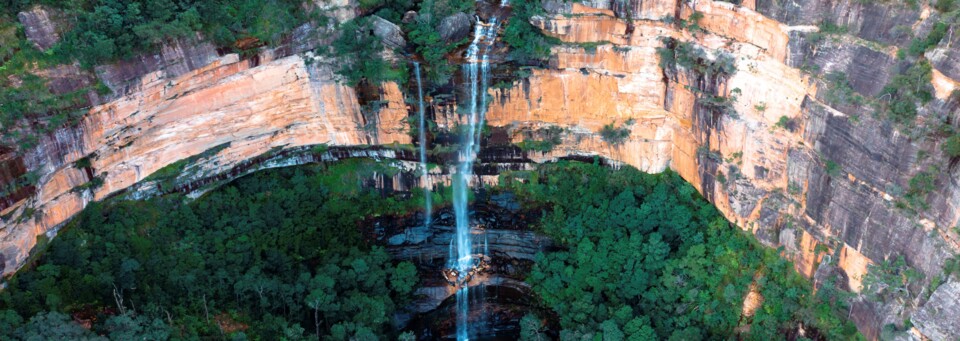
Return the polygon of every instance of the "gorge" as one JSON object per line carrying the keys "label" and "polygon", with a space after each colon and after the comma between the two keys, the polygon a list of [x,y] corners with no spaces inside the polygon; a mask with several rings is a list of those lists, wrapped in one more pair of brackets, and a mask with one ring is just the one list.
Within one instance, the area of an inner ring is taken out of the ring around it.
{"label": "gorge", "polygon": [[[265,169],[363,157],[410,162],[399,169],[419,168],[418,177],[386,171],[364,186],[410,194],[438,207],[410,226],[430,227],[452,208],[456,234],[442,256],[456,252],[454,268],[464,274],[478,262],[472,239],[468,202],[475,192],[502,185],[500,175],[526,171],[561,160],[595,161],[613,169],[633,167],[647,173],[676,172],[731,222],[783,257],[816,288],[830,282],[851,295],[846,313],[865,338],[956,339],[960,334],[955,318],[960,312],[957,260],[959,190],[955,151],[958,71],[953,30],[956,10],[951,2],[777,1],[513,1],[503,8],[499,2],[430,1],[390,2],[333,0],[299,3],[319,13],[274,36],[231,36],[228,43],[197,25],[186,35],[161,41],[154,50],[86,62],[86,51],[77,52],[77,61],[22,61],[60,53],[58,42],[71,42],[70,27],[87,27],[68,18],[70,9],[27,2],[9,5],[0,30],[6,42],[21,39],[22,48],[4,55],[3,221],[0,230],[0,271],[12,280],[19,268],[31,269],[31,250],[39,250],[84,208],[112,198],[147,199],[176,194],[199,199],[236,179]],[[37,114],[13,104],[40,98],[25,90],[50,92],[69,105]],[[344,35],[356,43],[342,47]]]}

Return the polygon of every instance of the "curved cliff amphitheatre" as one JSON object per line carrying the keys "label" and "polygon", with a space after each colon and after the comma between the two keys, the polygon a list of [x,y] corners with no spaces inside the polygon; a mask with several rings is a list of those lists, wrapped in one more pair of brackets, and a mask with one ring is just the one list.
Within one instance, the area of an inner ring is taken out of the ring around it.
{"label": "curved cliff amphitheatre", "polygon": [[960,339],[960,165],[960,58],[955,31],[960,5],[954,1],[852,1],[414,0],[84,1],[65,2],[6,1],[0,14],[0,179],[4,187],[0,204],[0,339],[508,339],[885,339],[948,340]]}

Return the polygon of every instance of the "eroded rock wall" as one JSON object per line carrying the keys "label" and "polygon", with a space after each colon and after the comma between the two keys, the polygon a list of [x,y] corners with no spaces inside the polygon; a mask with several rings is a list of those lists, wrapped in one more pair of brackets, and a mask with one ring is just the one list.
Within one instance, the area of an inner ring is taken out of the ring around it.
{"label": "eroded rock wall", "polygon": [[[815,280],[838,277],[843,287],[858,293],[869,265],[902,256],[926,278],[912,288],[919,291],[942,272],[945,261],[958,253],[957,208],[960,203],[960,170],[940,154],[937,142],[906,134],[886,120],[875,118],[865,105],[838,101],[828,93],[822,76],[833,71],[845,75],[853,92],[875,97],[901,68],[895,57],[906,27],[928,32],[933,15],[924,10],[846,1],[789,3],[746,0],[742,6],[712,1],[598,1],[579,2],[545,1],[546,15],[532,18],[531,23],[566,43],[554,49],[549,68],[539,69],[508,87],[491,88],[487,124],[505,129],[511,142],[523,142],[523,132],[549,127],[563,127],[562,143],[547,153],[528,152],[516,160],[547,161],[570,155],[602,155],[653,173],[671,168],[690,181],[731,220],[769,246],[782,248],[801,273]],[[395,84],[382,84],[374,93],[381,109],[372,111],[363,107],[359,90],[339,84],[330,69],[334,61],[300,55],[322,41],[305,27],[289,46],[263,53],[257,61],[219,55],[206,45],[172,45],[153,59],[145,58],[99,70],[98,75],[122,96],[92,108],[78,128],[57,131],[24,157],[25,167],[42,175],[35,194],[10,205],[0,233],[0,268],[8,275],[22,264],[38,235],[51,232],[90,202],[119,192],[174,162],[202,154],[201,174],[216,174],[271,150],[316,144],[351,145],[410,143],[405,122],[409,114],[403,91]],[[957,306],[934,301],[955,296],[955,283],[930,290],[935,294],[900,308],[858,300],[851,314],[866,335],[876,337],[883,325],[913,317],[920,334],[952,333],[946,322]],[[695,44],[710,58],[729,55],[738,71],[721,77],[707,77],[683,66],[667,68],[658,50],[667,46],[663,38]],[[951,37],[926,53],[934,67],[933,84],[937,98],[920,111],[950,113],[950,97],[960,79]],[[912,178],[932,164],[943,165],[935,179],[937,189],[923,198],[929,208],[916,214],[897,205]],[[618,144],[606,142],[598,132],[608,123],[630,130],[629,138]],[[437,124],[451,129],[461,120],[447,104],[433,108]],[[823,19],[849,27],[847,33],[824,39],[816,34]],[[718,115],[709,98],[738,98],[729,104],[735,114]],[[338,18],[356,15],[345,0],[335,7]],[[86,157],[91,167],[79,169],[73,163]],[[95,178],[103,181],[99,188],[83,188]]]}
{"label": "eroded rock wall", "polygon": [[[919,291],[931,280],[943,276],[943,263],[957,254],[957,169],[947,160],[935,155],[922,162],[917,156],[940,153],[929,141],[905,133],[891,121],[874,118],[874,111],[863,105],[836,101],[821,77],[833,71],[844,75],[855,94],[876,97],[902,66],[896,62],[896,46],[880,45],[902,43],[904,38],[889,34],[896,26],[928,26],[927,17],[909,9],[845,3],[831,5],[829,18],[812,20],[796,13],[807,9],[772,8],[769,3],[757,2],[766,15],[745,7],[706,0],[679,4],[680,19],[689,19],[695,11],[704,15],[697,24],[706,31],[694,33],[660,21],[636,20],[650,16],[617,13],[609,4],[592,9],[576,4],[548,7],[554,15],[534,18],[531,22],[548,34],[570,43],[601,43],[598,47],[563,46],[555,49],[550,70],[540,71],[508,90],[493,90],[490,124],[515,124],[520,121],[566,126],[570,132],[598,131],[603,124],[633,120],[631,138],[619,146],[563,140],[575,150],[585,148],[651,172],[668,166],[682,175],[720,208],[727,217],[771,247],[784,247],[785,255],[794,260],[799,271],[809,277],[835,269],[845,288],[860,292],[869,265],[902,256],[926,278],[912,286]],[[673,78],[662,70],[656,48],[664,46],[664,36],[693,43],[708,51],[735,56],[737,72],[711,90],[687,70]],[[925,303],[920,299],[903,307],[857,301],[854,319],[869,338],[877,337],[883,325],[900,322]],[[930,208],[917,214],[899,205],[911,179],[933,162],[945,165],[937,176],[937,190],[923,198]],[[934,62],[934,86],[939,100],[920,110],[943,110],[947,93],[956,88],[952,73],[952,50],[944,43],[927,54]],[[737,114],[722,117],[706,129],[700,124],[705,94],[738,98],[732,105]],[[832,20],[849,28],[849,34],[812,38],[820,20]],[[940,319],[956,312],[940,311]],[[883,21],[870,19],[889,14]],[[937,320],[925,315],[919,319]]]}
{"label": "eroded rock wall", "polygon": [[[56,155],[37,162],[43,175],[36,195],[7,210],[15,217],[22,216],[24,210],[33,210],[33,216],[9,220],[0,231],[8,273],[22,264],[38,235],[49,232],[81,210],[90,200],[100,200],[138,182],[167,165],[205,152],[215,146],[226,146],[207,158],[208,173],[223,172],[243,161],[274,149],[316,144],[345,145],[410,143],[410,138],[405,132],[406,107],[403,95],[395,83],[382,84],[380,99],[387,104],[376,113],[362,113],[354,90],[335,81],[330,67],[322,60],[312,61],[309,66],[299,55],[281,58],[256,67],[248,60],[241,61],[234,55],[227,55],[203,67],[176,77],[168,77],[161,71],[145,76],[130,94],[93,108],[77,129],[64,129],[35,151],[35,155]],[[85,157],[90,160],[90,171],[77,168],[73,163]],[[377,119],[379,129],[365,129],[364,119]],[[88,189],[82,188],[96,177],[103,185]]]}

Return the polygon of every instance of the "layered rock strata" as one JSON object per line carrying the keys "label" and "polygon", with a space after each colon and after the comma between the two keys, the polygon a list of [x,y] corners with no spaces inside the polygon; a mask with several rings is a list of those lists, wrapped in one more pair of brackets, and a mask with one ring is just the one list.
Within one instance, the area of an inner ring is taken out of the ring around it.
{"label": "layered rock strata", "polygon": [[[738,5],[711,1],[591,1],[578,3],[545,0],[546,15],[532,18],[533,24],[566,44],[554,48],[549,68],[533,70],[529,77],[490,91],[489,125],[506,128],[512,142],[523,142],[526,132],[546,127],[563,127],[562,143],[547,153],[526,153],[522,160],[546,161],[568,155],[601,155],[654,173],[671,168],[693,184],[731,220],[770,247],[781,247],[800,272],[816,281],[838,279],[844,288],[860,293],[869,265],[903,256],[909,266],[923,273],[926,279],[908,285],[916,295],[907,302],[873,302],[856,299],[851,315],[867,336],[877,337],[882,326],[912,318],[920,335],[957,337],[946,318],[960,313],[945,301],[957,296],[956,278],[941,273],[945,262],[958,253],[957,208],[960,203],[960,170],[939,151],[940,140],[923,137],[874,115],[866,104],[837,100],[824,76],[831,72],[844,74],[852,92],[872,99],[906,66],[895,57],[908,41],[904,26],[923,36],[938,18],[928,10],[870,3],[809,0],[789,4],[757,0]],[[24,168],[41,174],[34,196],[11,199],[0,233],[0,261],[4,275],[11,273],[24,262],[38,235],[52,231],[91,202],[121,191],[171,163],[208,152],[200,166],[210,175],[274,149],[317,144],[344,145],[411,143],[405,127],[409,109],[397,84],[383,84],[377,91],[379,110],[366,110],[354,89],[337,83],[327,61],[300,53],[317,40],[304,36],[290,49],[263,52],[257,62],[213,54],[203,45],[171,47],[171,55],[191,55],[187,58],[160,57],[165,61],[135,67],[158,70],[140,74],[98,71],[98,76],[122,96],[92,108],[78,129],[63,129],[23,157]],[[951,46],[958,37],[952,34],[924,54],[934,68],[931,85],[936,98],[919,109],[921,121],[939,114],[954,118],[957,99],[950,99],[960,77],[960,58]],[[707,73],[694,67],[665,60],[664,48],[676,51],[681,43],[703,52],[702,62],[730,60],[736,72]],[[935,165],[940,169],[932,175],[935,189],[921,197],[927,208],[915,212],[902,206],[904,193],[915,177]],[[432,111],[441,128],[453,128],[460,119],[451,108],[438,105]],[[631,131],[623,143],[607,143],[599,133],[609,123]],[[824,39],[817,26],[823,20],[847,26],[847,32]],[[88,157],[90,167],[78,170],[73,163]],[[927,287],[938,276],[948,284]],[[83,187],[95,178],[101,187]]]}

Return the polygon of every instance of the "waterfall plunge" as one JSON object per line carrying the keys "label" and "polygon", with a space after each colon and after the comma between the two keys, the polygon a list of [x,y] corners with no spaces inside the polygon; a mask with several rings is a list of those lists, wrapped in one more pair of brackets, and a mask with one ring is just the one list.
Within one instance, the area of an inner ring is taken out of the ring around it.
{"label": "waterfall plunge", "polygon": [[[460,161],[457,168],[457,174],[453,179],[453,202],[456,224],[454,239],[451,243],[449,267],[457,271],[459,288],[456,294],[457,306],[457,323],[456,334],[458,340],[469,340],[470,330],[468,324],[469,302],[469,290],[468,277],[478,264],[478,260],[474,260],[468,202],[469,198],[469,182],[473,175],[473,165],[479,151],[480,140],[487,106],[486,90],[488,86],[490,65],[486,50],[481,51],[481,47],[489,47],[495,40],[500,25],[494,16],[489,23],[484,23],[478,19],[474,31],[473,40],[467,51],[467,64],[463,66],[463,72],[469,84],[469,115],[466,122],[466,131],[462,131],[461,149],[459,153]],[[485,235],[483,253],[487,252],[486,239]],[[507,5],[505,0],[500,6]]]}
{"label": "waterfall plunge", "polygon": [[425,113],[423,97],[423,93],[421,79],[420,66],[418,62],[414,62],[414,68],[418,92],[418,111],[419,159],[422,176],[421,180],[424,189],[425,211],[425,226],[429,227],[431,225],[432,211],[432,196],[431,194],[432,186],[429,175],[429,169],[427,164],[426,147]]}

